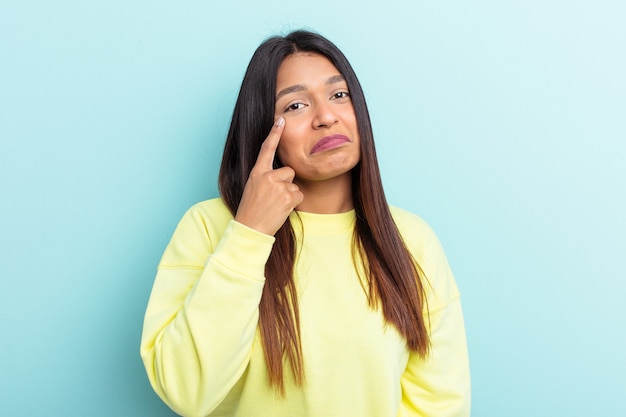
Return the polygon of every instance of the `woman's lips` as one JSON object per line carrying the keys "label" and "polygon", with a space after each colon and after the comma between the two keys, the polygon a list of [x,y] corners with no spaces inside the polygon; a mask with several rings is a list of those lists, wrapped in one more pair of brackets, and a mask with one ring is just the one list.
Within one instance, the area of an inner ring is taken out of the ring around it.
{"label": "woman's lips", "polygon": [[311,154],[335,148],[345,143],[350,142],[349,138],[347,136],[340,134],[334,134],[332,135],[323,137],[314,145],[310,153]]}

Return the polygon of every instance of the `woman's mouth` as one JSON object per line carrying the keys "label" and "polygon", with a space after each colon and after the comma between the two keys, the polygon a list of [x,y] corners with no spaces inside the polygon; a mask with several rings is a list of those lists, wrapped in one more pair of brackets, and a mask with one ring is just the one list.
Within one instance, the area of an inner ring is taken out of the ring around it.
{"label": "woman's mouth", "polygon": [[344,135],[340,134],[335,134],[323,137],[315,144],[311,150],[310,154],[314,154],[320,152],[328,150],[333,149],[342,145],[345,143],[349,143],[350,141],[348,137]]}

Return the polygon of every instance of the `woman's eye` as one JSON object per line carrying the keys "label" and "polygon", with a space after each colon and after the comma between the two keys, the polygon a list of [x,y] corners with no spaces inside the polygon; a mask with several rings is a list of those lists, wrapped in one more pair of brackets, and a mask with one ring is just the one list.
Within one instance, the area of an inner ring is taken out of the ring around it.
{"label": "woman's eye", "polygon": [[304,107],[305,106],[304,103],[292,103],[294,104],[290,104],[285,110],[285,112],[293,111],[298,110]]}
{"label": "woman's eye", "polygon": [[343,92],[338,92],[333,95],[332,98],[333,99],[337,100],[338,99],[342,99],[349,98],[350,96],[349,92],[345,91],[341,91]]}

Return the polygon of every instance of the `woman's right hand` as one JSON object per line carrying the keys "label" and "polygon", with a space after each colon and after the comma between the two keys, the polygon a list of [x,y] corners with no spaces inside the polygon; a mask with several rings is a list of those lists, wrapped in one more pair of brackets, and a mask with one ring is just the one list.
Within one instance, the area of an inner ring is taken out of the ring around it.
{"label": "woman's right hand", "polygon": [[255,164],[251,171],[245,186],[241,200],[235,216],[236,221],[262,233],[273,236],[283,224],[295,207],[301,203],[304,197],[298,186],[292,182],[296,174],[292,168],[287,166],[277,169],[273,169],[273,163],[278,145],[284,128],[285,120],[281,117],[274,124],[269,134],[263,143]]}

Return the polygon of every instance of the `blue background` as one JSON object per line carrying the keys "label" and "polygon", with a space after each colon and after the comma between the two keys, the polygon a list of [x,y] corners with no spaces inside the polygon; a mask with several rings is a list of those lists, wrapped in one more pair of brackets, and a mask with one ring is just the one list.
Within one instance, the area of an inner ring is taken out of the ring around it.
{"label": "blue background", "polygon": [[3,1],[0,5],[0,174],[2,202],[0,206],[0,414],[10,416],[171,416],[148,385],[138,352],[143,316],[157,263],[178,220],[192,203],[216,196],[216,179],[224,138],[241,78],[253,50],[268,35],[305,26],[325,34],[346,53],[359,75],[369,102],[389,201],[422,215],[442,239],[463,295],[472,371],[474,416],[626,416],[626,307],[626,220],[626,4],[617,0],[503,2],[494,0],[425,2],[375,1],[258,2],[160,1]]}

